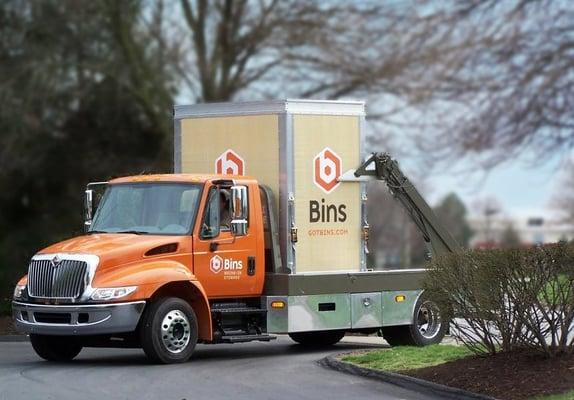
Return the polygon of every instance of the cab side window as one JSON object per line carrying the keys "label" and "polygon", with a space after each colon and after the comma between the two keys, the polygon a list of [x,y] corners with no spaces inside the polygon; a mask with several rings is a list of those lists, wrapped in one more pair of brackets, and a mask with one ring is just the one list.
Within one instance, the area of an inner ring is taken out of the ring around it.
{"label": "cab side window", "polygon": [[231,227],[231,221],[232,219],[230,209],[230,195],[228,189],[221,188],[219,192],[220,210],[220,227],[221,231],[230,231]]}
{"label": "cab side window", "polygon": [[210,190],[203,218],[201,232],[201,239],[209,239],[214,238],[218,236],[220,232],[220,196],[218,188],[213,187]]}

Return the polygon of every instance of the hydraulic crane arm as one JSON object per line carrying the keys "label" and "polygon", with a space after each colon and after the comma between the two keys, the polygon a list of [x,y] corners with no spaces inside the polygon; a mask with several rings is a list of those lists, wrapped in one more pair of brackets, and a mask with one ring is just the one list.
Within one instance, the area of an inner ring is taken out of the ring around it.
{"label": "hydraulic crane arm", "polygon": [[452,236],[440,222],[431,208],[415,187],[401,171],[397,161],[393,160],[388,153],[373,153],[370,158],[355,170],[348,171],[339,178],[340,181],[357,181],[380,180],[384,181],[392,194],[404,208],[412,220],[421,232],[426,242],[430,244],[434,255],[457,251],[460,247]]}

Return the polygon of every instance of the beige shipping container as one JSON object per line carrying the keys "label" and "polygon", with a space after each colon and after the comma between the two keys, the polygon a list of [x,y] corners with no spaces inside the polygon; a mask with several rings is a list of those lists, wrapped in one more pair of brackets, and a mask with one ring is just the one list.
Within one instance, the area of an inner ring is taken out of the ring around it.
{"label": "beige shipping container", "polygon": [[[282,262],[292,274],[365,271],[366,248],[362,235],[362,227],[366,223],[364,214],[366,197],[363,184],[338,182],[338,177],[346,171],[357,167],[363,158],[363,137],[365,108],[363,102],[335,101],[286,100],[265,102],[221,103],[176,106],[174,112],[174,172],[179,173],[215,173],[250,176],[272,189],[276,200]],[[297,233],[297,242],[293,241],[295,229]]]}

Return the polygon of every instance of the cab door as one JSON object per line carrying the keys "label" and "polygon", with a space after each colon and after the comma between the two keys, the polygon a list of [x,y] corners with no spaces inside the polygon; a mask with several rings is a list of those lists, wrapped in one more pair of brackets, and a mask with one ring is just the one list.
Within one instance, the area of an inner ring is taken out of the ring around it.
{"label": "cab door", "polygon": [[[230,210],[229,198],[225,196],[225,191],[229,191],[229,186],[212,185],[207,192],[204,208],[200,214],[194,235],[194,274],[201,283],[209,298],[223,298],[257,296],[261,290],[256,279],[258,270],[257,259],[257,237],[256,230],[248,228],[245,236],[233,236],[228,222],[222,226],[222,215],[225,209]],[[247,209],[252,210],[251,203]],[[249,196],[248,203],[253,196]],[[248,214],[249,219],[254,218]]]}

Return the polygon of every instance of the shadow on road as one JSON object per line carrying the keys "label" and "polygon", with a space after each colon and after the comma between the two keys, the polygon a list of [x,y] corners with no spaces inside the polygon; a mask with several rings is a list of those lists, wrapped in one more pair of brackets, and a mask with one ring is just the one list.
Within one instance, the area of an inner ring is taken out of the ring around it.
{"label": "shadow on road", "polygon": [[[219,362],[225,360],[251,359],[280,356],[315,355],[319,359],[329,354],[387,347],[383,345],[356,343],[342,343],[332,346],[320,348],[310,348],[299,345],[286,340],[273,343],[226,344],[212,345],[198,345],[188,365],[193,365],[194,361],[204,363]],[[140,367],[144,365],[160,368],[178,367],[177,365],[167,366],[152,365],[141,350],[137,349],[85,349],[75,361],[57,364],[64,367],[68,366],[76,368],[83,367],[107,367]],[[38,362],[30,362],[20,363],[21,367],[49,367],[55,365],[38,359]]]}
{"label": "shadow on road", "polygon": [[215,346],[211,345],[198,346],[191,360],[215,360],[232,357],[233,359],[260,357],[283,355],[320,354],[327,354],[377,348],[384,348],[387,346],[381,345],[350,343],[342,343],[332,346],[317,348],[311,348],[296,344],[287,342],[279,345],[271,346],[267,344],[252,345],[248,347],[235,345],[232,344],[228,345],[224,344]]}

